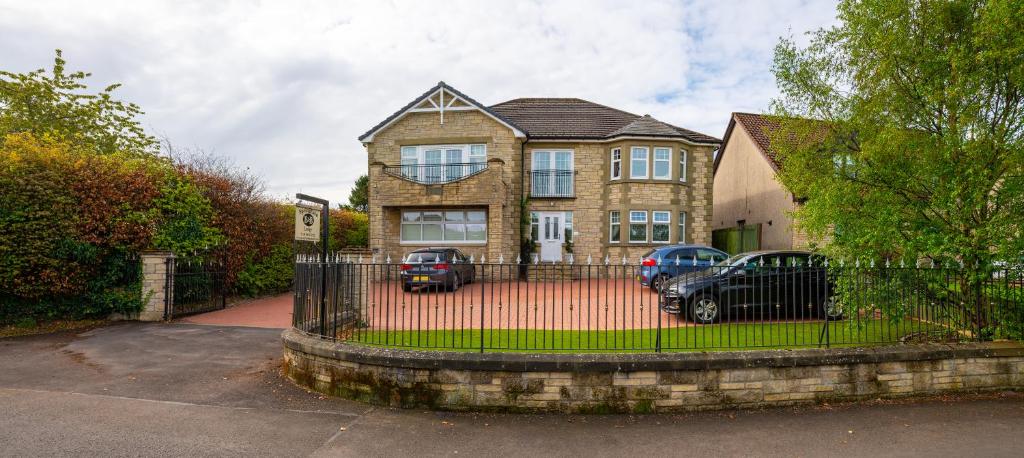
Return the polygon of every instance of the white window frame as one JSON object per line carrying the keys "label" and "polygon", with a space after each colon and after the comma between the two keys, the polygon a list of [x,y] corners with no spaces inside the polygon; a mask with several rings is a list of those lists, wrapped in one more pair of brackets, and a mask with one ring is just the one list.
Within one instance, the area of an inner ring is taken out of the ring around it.
{"label": "white window frame", "polygon": [[[672,149],[668,147],[654,147],[653,152],[652,171],[653,179],[662,180],[670,180],[672,175],[671,166],[671,161]],[[657,175],[658,163],[664,163],[665,167],[665,175]],[[665,153],[665,159],[658,159],[658,153],[660,152]]]}
{"label": "white window frame", "polygon": [[[610,168],[610,180],[617,180],[621,179],[622,173],[622,153],[621,148],[612,148],[610,155],[611,159]],[[617,166],[618,170],[615,170]]]}
{"label": "white window frame", "polygon": [[[648,211],[629,210],[629,222],[628,239],[629,243],[648,243],[649,227],[648,220]],[[634,240],[632,236],[633,235],[632,226],[642,224],[644,227],[644,240]],[[642,221],[633,217],[638,215],[642,215]]]}
{"label": "white window frame", "polygon": [[573,235],[574,224],[573,223],[573,211],[565,211],[563,215],[562,224],[563,222],[563,242],[568,243],[572,243],[574,238]]}
{"label": "white window frame", "polygon": [[[666,244],[670,243],[671,237],[671,211],[653,211],[651,217],[651,229],[650,234],[652,243],[662,244]],[[659,225],[667,227],[666,238],[663,240],[655,240],[655,233],[654,228]],[[666,219],[663,221],[658,221],[658,216],[662,216]]]}
{"label": "white window frame", "polygon": [[[650,159],[650,152],[649,147],[635,146],[630,148],[630,179],[646,179],[649,177]],[[641,151],[643,152],[643,157],[642,159],[644,164],[643,171],[643,175],[636,174],[636,170],[634,162],[639,159],[636,158],[635,154]]]}
{"label": "white window frame", "polygon": [[[403,145],[400,149],[400,159],[401,165],[414,166],[403,170],[403,176],[415,180],[419,180],[427,175],[426,170],[421,173],[418,166],[426,165],[425,151],[441,150],[441,161],[438,165],[441,181],[450,181],[450,179],[458,179],[470,175],[483,168],[487,160],[487,144],[476,144],[416,145]],[[461,176],[447,177],[448,171],[448,154],[449,150],[460,150],[460,156],[458,164],[481,164],[480,169],[473,165],[467,169],[460,167]]]}
{"label": "white window frame", "polygon": [[678,212],[677,231],[677,243],[681,244],[685,244],[686,226],[687,212],[683,211]]}
{"label": "white window frame", "polygon": [[[622,239],[621,224],[621,213],[617,210],[609,211],[609,243],[621,243]],[[613,229],[617,227],[619,230],[619,237],[617,241],[613,237],[614,232]]]}
{"label": "white window frame", "polygon": [[[435,245],[439,243],[454,245],[487,245],[489,220],[487,210],[478,208],[448,208],[446,209],[418,209],[400,210],[400,216],[399,235],[400,245]],[[441,212],[441,220],[437,222],[430,222],[425,224],[437,224],[441,226],[441,238],[437,240],[423,240],[422,235],[422,226],[426,223],[421,220],[417,222],[406,222],[405,215],[409,213],[424,213],[426,212]],[[445,240],[446,225],[459,225],[463,225],[463,233],[468,235],[467,226],[472,225],[483,225],[484,240]],[[419,225],[421,233],[420,240],[405,240],[402,235],[403,226]],[[483,222],[469,222],[469,212],[483,212]],[[462,213],[462,222],[448,222],[448,214],[458,212]]]}
{"label": "white window frame", "polygon": [[[539,242],[540,238],[539,215],[539,212],[531,211],[530,214],[531,240],[534,244],[535,243]],[[536,232],[537,236],[535,238],[533,234]]]}
{"label": "white window frame", "polygon": [[687,182],[688,153],[688,151],[684,149],[680,148],[679,153],[679,182]]}
{"label": "white window frame", "polygon": [[[549,178],[548,194],[536,195],[539,197],[571,197],[575,195],[575,154],[573,149],[539,149],[535,150],[531,150],[531,172],[540,171],[563,171],[557,167],[557,161],[556,157],[558,153],[569,153],[569,167],[566,171],[571,172],[568,176],[568,191],[567,195],[563,195],[557,192],[558,188],[557,178]],[[549,153],[549,162],[543,167],[538,167],[537,156],[538,153]],[[531,175],[530,191],[532,197],[534,194],[534,179]]]}

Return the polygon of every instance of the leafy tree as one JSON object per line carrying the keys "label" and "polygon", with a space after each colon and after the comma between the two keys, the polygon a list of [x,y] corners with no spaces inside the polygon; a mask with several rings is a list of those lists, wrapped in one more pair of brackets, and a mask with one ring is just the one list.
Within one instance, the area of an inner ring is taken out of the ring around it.
{"label": "leafy tree", "polygon": [[[1024,219],[1024,32],[1024,3],[1017,0],[965,0],[910,2],[902,0],[842,1],[838,8],[839,25],[812,33],[810,43],[805,48],[786,38],[777,45],[773,70],[783,95],[773,104],[785,127],[772,136],[773,146],[782,160],[781,182],[807,202],[796,213],[798,224],[814,238],[829,240],[827,250],[846,259],[891,256],[905,256],[910,262],[922,255],[981,269],[957,289],[967,297],[979,296],[978,287],[994,259],[1017,259],[1024,250],[1021,223]],[[978,314],[971,319],[985,321]]]}
{"label": "leafy tree", "polygon": [[51,73],[41,69],[26,73],[17,73],[0,70],[0,140],[7,134],[29,132],[40,138],[47,136],[58,137],[74,145],[85,146],[98,153],[109,154],[116,152],[139,154],[155,153],[157,144],[154,138],[146,134],[137,117],[143,113],[137,105],[116,100],[113,95],[119,84],[109,85],[98,93],[89,93],[84,82],[92,74],[80,71],[68,71],[60,50],[58,48]]}
{"label": "leafy tree", "polygon": [[349,195],[349,200],[347,205],[340,205],[339,208],[344,209],[348,209],[362,213],[366,213],[368,210],[368,175],[361,175],[356,181],[354,186]]}

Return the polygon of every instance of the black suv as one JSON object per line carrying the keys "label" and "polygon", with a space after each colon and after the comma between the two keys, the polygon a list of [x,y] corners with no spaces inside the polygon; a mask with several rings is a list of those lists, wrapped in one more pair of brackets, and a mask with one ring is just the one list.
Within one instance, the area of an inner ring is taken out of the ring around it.
{"label": "black suv", "polygon": [[834,285],[827,273],[824,257],[801,251],[760,251],[738,254],[707,269],[678,277],[666,283],[664,293],[666,297],[662,308],[666,313],[682,314],[696,323],[706,324],[721,320],[724,315],[736,310],[755,312],[764,311],[793,313],[798,316],[826,316],[830,319],[840,319],[843,313],[833,297]]}
{"label": "black suv", "polygon": [[409,253],[404,261],[400,266],[400,272],[403,291],[409,292],[415,287],[435,287],[455,291],[463,285],[475,281],[475,268],[460,250],[453,248],[422,248]]}

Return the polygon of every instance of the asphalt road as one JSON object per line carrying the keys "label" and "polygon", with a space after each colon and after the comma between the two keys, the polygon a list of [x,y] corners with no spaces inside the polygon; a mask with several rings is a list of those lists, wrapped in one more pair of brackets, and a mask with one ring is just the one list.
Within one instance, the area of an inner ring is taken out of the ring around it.
{"label": "asphalt road", "polygon": [[280,330],[181,324],[124,323],[82,332],[0,340],[0,456],[429,456],[450,455],[555,456],[721,456],[744,455],[775,456],[1020,456],[1024,446],[1024,395],[1013,393],[925,400],[746,411],[640,416],[488,415],[393,410],[325,397],[298,389],[280,377]]}

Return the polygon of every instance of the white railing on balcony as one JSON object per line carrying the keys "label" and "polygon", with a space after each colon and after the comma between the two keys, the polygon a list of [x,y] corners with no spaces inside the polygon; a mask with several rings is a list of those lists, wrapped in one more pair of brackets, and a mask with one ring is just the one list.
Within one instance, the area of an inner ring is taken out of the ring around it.
{"label": "white railing on balcony", "polygon": [[533,170],[531,173],[531,197],[574,197],[574,171],[570,170]]}

